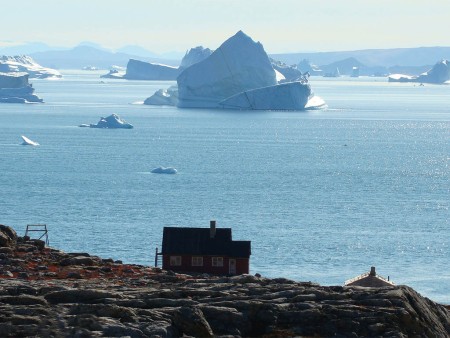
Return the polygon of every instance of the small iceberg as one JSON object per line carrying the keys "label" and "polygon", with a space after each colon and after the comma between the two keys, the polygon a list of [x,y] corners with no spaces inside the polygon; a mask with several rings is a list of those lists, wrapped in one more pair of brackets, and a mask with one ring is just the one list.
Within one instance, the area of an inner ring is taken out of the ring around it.
{"label": "small iceberg", "polygon": [[388,82],[415,82],[423,84],[423,83],[440,84],[444,84],[450,80],[450,61],[445,59],[436,63],[431,69],[424,73],[418,76],[412,76],[401,74],[393,74],[388,77]]}
{"label": "small iceberg", "polygon": [[155,169],[151,170],[151,173],[164,174],[176,174],[178,170],[172,167],[165,167],[159,166],[161,167],[153,168]]}
{"label": "small iceberg", "polygon": [[105,118],[101,117],[99,122],[96,124],[82,124],[78,126],[80,127],[100,128],[115,129],[132,129],[133,127],[134,126],[128,123],[117,115],[113,114]]}
{"label": "small iceberg", "polygon": [[322,98],[318,96],[312,95],[308,100],[307,104],[305,106],[305,110],[317,110],[324,109],[328,107],[326,103]]}
{"label": "small iceberg", "polygon": [[39,146],[39,143],[33,141],[26,137],[22,135],[23,136],[21,136],[23,140],[22,145]]}

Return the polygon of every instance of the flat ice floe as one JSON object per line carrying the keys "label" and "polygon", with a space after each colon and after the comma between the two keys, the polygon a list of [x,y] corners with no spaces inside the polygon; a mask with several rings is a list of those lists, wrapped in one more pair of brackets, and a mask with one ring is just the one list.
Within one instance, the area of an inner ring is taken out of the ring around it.
{"label": "flat ice floe", "polygon": [[151,173],[164,174],[176,174],[178,172],[177,169],[176,169],[172,167],[165,167],[159,166],[161,167],[154,168],[152,171],[151,169]]}

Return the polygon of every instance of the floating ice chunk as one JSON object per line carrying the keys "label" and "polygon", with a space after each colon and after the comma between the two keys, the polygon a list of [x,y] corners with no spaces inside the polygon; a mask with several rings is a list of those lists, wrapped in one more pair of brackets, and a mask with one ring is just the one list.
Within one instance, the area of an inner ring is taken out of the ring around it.
{"label": "floating ice chunk", "polygon": [[392,74],[388,76],[388,81],[391,82],[410,82],[415,81],[415,77],[413,76],[406,75],[402,74]]}
{"label": "floating ice chunk", "polygon": [[[128,123],[117,115],[113,114],[105,118],[101,117],[99,122],[96,124],[92,124],[88,125],[91,128],[99,128],[116,129],[120,128],[121,129],[132,129],[133,127],[134,126]],[[86,127],[87,125],[86,124],[82,124],[78,126],[81,127]]]}
{"label": "floating ice chunk", "polygon": [[114,69],[110,69],[109,73],[99,76],[101,77],[99,78],[121,79],[124,78],[125,74],[125,71],[123,70]]}
{"label": "floating ice chunk", "polygon": [[147,98],[144,102],[145,105],[163,105],[176,106],[178,98],[178,90],[177,86],[172,86],[167,89],[160,89],[155,92],[151,97]]}
{"label": "floating ice chunk", "polygon": [[35,146],[39,146],[39,143],[33,141],[26,137],[22,135],[21,138],[22,136],[23,141],[22,145],[28,145]]}
{"label": "floating ice chunk", "polygon": [[431,69],[424,73],[419,76],[411,76],[400,74],[393,74],[388,77],[388,82],[408,82],[429,83],[440,84],[445,83],[450,80],[450,61],[446,60],[441,60],[434,65]]}
{"label": "floating ice chunk", "polygon": [[153,168],[155,169],[151,170],[151,173],[166,174],[176,174],[178,170],[172,167],[165,167],[159,166],[161,167]]}
{"label": "floating ice chunk", "polygon": [[322,109],[327,108],[327,104],[326,103],[322,98],[318,96],[312,95],[305,106],[305,110],[318,110]]}

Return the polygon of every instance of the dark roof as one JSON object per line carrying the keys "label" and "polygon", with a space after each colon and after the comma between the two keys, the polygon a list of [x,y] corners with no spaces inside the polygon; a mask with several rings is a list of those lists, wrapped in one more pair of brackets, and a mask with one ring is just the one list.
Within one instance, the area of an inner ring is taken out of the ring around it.
{"label": "dark roof", "polygon": [[346,281],[345,284],[347,286],[354,286],[373,287],[377,287],[392,286],[395,284],[388,279],[390,278],[386,279],[379,275],[377,275],[375,267],[371,267],[371,270],[356,277]]}
{"label": "dark roof", "polygon": [[250,241],[232,241],[232,237],[231,228],[217,228],[214,238],[210,238],[210,228],[193,228],[171,227],[164,227],[163,233],[162,254],[195,255],[216,255],[245,258],[249,258],[251,251],[251,245]]}

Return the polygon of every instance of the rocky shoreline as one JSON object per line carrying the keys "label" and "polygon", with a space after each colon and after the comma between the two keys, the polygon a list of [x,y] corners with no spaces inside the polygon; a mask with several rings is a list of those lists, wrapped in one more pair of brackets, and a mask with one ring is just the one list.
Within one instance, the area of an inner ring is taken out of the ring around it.
{"label": "rocky shoreline", "polygon": [[272,279],[248,275],[228,277],[195,276],[180,274],[146,266],[128,264],[83,253],[69,253],[46,247],[44,242],[18,236],[12,228],[0,225],[0,337],[207,337],[450,337],[450,309],[422,296],[407,286],[372,288],[333,286],[326,287],[311,283],[302,283],[280,278]]}

